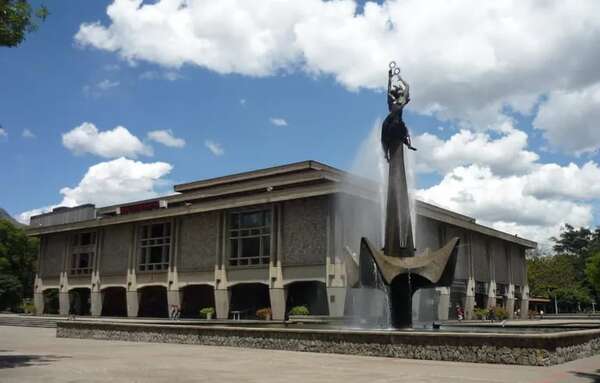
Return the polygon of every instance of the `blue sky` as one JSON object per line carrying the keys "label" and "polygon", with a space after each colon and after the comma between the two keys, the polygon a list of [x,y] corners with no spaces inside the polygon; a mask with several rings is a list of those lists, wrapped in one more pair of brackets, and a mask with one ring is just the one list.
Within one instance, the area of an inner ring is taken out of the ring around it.
{"label": "blue sky", "polygon": [[[416,158],[417,182],[421,198],[472,215],[493,227],[540,239],[556,233],[562,222],[593,226],[599,224],[600,177],[599,158],[600,130],[596,130],[600,93],[600,80],[591,51],[598,51],[600,21],[592,13],[593,1],[568,10],[581,22],[563,20],[562,34],[539,35],[536,25],[558,21],[568,5],[551,2],[543,16],[533,5],[503,6],[469,4],[445,5],[429,13],[416,1],[367,3],[364,10],[350,1],[333,4],[313,1],[249,7],[243,2],[231,9],[204,2],[157,1],[149,4],[122,0],[85,2],[57,1],[46,4],[52,15],[17,48],[0,48],[0,184],[0,205],[15,216],[31,210],[58,205],[68,195],[72,203],[119,202],[133,197],[125,191],[112,190],[109,198],[90,191],[91,167],[123,157],[145,164],[165,163],[171,166],[140,187],[142,197],[171,191],[172,184],[309,159],[313,159],[347,170],[351,169],[360,146],[371,135],[374,122],[386,116],[384,90],[388,58],[397,58],[411,87],[412,100],[404,117],[420,150]],[[80,140],[69,146],[62,137],[86,122],[102,133],[121,126],[154,153],[101,156]],[[149,139],[149,132],[166,130],[186,143],[183,147],[170,147]],[[207,140],[219,145],[223,152],[217,156],[206,147]],[[134,170],[127,168],[118,173],[131,185]],[[472,25],[473,36],[467,35],[454,24]],[[185,16],[194,27],[178,28]],[[473,15],[452,16],[471,8]],[[286,121],[283,127],[273,123],[274,118]],[[75,190],[70,194],[60,193],[65,186]],[[411,24],[405,14],[415,15]],[[465,178],[459,185],[451,180]]]}

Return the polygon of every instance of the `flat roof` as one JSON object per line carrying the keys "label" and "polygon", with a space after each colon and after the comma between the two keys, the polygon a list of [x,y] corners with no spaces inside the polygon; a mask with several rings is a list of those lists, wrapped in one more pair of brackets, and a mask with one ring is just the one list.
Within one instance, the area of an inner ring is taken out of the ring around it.
{"label": "flat roof", "polygon": [[[379,192],[376,181],[347,172],[313,160],[299,162],[179,184],[174,186],[174,194],[138,201],[97,208],[97,218],[78,222],[48,226],[30,227],[28,231],[30,235],[37,235],[131,222],[184,215],[214,210],[231,208],[336,193],[349,193],[373,200],[373,194]],[[528,248],[538,247],[535,242],[476,223],[476,219],[432,204],[417,200],[415,205],[418,215],[512,242]],[[104,215],[116,212],[117,208],[163,199],[169,203],[186,203],[185,205],[124,215],[108,216]]]}

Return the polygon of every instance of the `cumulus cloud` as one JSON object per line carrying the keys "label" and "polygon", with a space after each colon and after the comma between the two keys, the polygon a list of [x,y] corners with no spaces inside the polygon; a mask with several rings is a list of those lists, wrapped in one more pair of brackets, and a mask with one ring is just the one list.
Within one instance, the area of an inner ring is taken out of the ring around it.
{"label": "cumulus cloud", "polygon": [[547,101],[540,106],[539,112],[533,122],[534,128],[543,130],[544,136],[552,146],[567,152],[573,152],[579,155],[583,153],[597,151],[600,147],[600,82],[580,90],[568,91],[564,90],[554,91],[549,94]]}
{"label": "cumulus cloud", "polygon": [[36,136],[31,130],[26,128],[22,132],[22,137],[24,138],[31,139],[36,138]]}
{"label": "cumulus cloud", "polygon": [[355,1],[306,0],[299,2],[262,1],[258,3],[241,1],[160,0],[149,4],[138,0],[115,0],[107,9],[109,24],[95,22],[82,24],[74,38],[79,44],[117,53],[127,61],[145,60],[170,68],[178,68],[185,64],[194,65],[224,74],[233,73],[251,76],[267,76],[289,71],[303,71],[308,74],[330,76],[349,89],[381,89],[385,86],[387,62],[397,58],[405,77],[411,83],[412,101],[408,108],[446,120],[457,120],[462,127],[495,128],[506,121],[503,111],[506,107],[524,114],[532,113],[541,96],[554,92],[578,92],[579,88],[600,82],[600,72],[596,69],[600,56],[600,3],[552,1],[538,2],[509,1],[499,2],[464,1],[439,3],[434,7],[420,0],[365,2],[362,12]]}
{"label": "cumulus cloud", "polygon": [[278,118],[272,117],[270,119],[271,124],[275,125],[276,126],[287,126],[288,124],[286,120],[282,118]]}
{"label": "cumulus cloud", "polygon": [[172,130],[168,129],[169,130],[160,130],[152,131],[147,134],[149,139],[162,144],[169,147],[180,148],[184,147],[186,143],[184,139],[178,138],[174,136]]}
{"label": "cumulus cloud", "polygon": [[90,167],[77,186],[73,187],[64,187],[59,191],[63,198],[61,202],[55,205],[31,210],[19,214],[18,219],[24,223],[28,223],[31,216],[49,211],[53,208],[59,206],[71,207],[87,203],[91,203],[102,206],[127,202],[155,197],[159,194],[160,189],[165,189],[168,184],[163,178],[173,169],[170,164],[163,162],[145,163],[128,159],[122,157],[109,161],[99,163]]}
{"label": "cumulus cloud", "polygon": [[135,158],[139,155],[152,155],[152,148],[144,144],[124,127],[118,126],[111,130],[103,131],[99,131],[93,123],[85,122],[81,125],[62,135],[62,142],[64,146],[75,154],[81,154],[88,153],[100,156],[106,158],[111,158],[123,156]]}
{"label": "cumulus cloud", "polygon": [[590,161],[581,166],[573,163],[563,167],[556,164],[545,164],[537,169],[527,177],[527,184],[524,190],[527,193],[540,198],[554,198],[558,197],[569,198],[580,200],[587,200],[600,199],[600,168],[597,163]]}
{"label": "cumulus cloud", "polygon": [[4,138],[8,137],[8,132],[4,129],[0,127],[0,138]]}
{"label": "cumulus cloud", "polygon": [[488,134],[464,129],[455,134],[445,141],[432,134],[427,133],[414,137],[413,141],[418,150],[416,154],[417,170],[421,172],[431,172],[436,171],[443,174],[459,166],[477,164],[490,167],[494,173],[501,174],[522,173],[532,169],[539,157],[536,153],[527,150],[527,133],[508,126],[504,129],[505,133],[495,140]]}
{"label": "cumulus cloud", "polygon": [[[547,243],[549,237],[558,233],[562,224],[569,223],[575,226],[586,226],[591,224],[593,219],[593,210],[591,205],[570,200],[560,191],[563,186],[558,181],[569,182],[565,179],[556,180],[554,185],[546,185],[557,192],[552,195],[536,195],[531,189],[540,173],[545,171],[543,167],[528,174],[502,177],[494,174],[489,168],[477,165],[471,165],[467,167],[457,167],[444,176],[440,183],[427,189],[419,190],[417,194],[419,198],[455,211],[474,216],[481,223]],[[599,178],[590,182],[600,182]]]}
{"label": "cumulus cloud", "polygon": [[211,140],[205,140],[205,145],[213,155],[218,156],[223,156],[225,152],[221,145]]}

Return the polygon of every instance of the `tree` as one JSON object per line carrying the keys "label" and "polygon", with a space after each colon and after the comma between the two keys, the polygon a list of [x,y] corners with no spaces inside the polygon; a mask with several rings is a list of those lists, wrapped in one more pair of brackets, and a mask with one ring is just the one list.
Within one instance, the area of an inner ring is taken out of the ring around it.
{"label": "tree", "polygon": [[596,292],[600,292],[600,251],[598,251],[588,259],[585,272],[588,279],[591,285],[592,285]]}
{"label": "tree", "polygon": [[25,38],[26,33],[34,32],[38,27],[38,23],[45,20],[49,13],[47,8],[42,5],[34,10],[26,0],[0,0],[0,46],[15,47],[19,45]]}
{"label": "tree", "polygon": [[38,240],[27,236],[24,230],[15,226],[7,220],[0,219],[0,284],[0,308],[15,308],[15,299],[19,302],[25,297],[32,297],[38,246]]}
{"label": "tree", "polygon": [[553,298],[554,296],[553,292],[564,286],[575,286],[579,285],[574,265],[568,255],[550,255],[542,256],[538,255],[528,259],[528,282],[531,295],[538,297]]}

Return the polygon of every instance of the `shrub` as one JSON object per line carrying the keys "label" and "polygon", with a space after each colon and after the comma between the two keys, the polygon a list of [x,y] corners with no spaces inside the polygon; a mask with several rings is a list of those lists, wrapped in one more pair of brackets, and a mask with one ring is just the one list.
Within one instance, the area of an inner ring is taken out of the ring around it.
{"label": "shrub", "polygon": [[508,314],[506,310],[504,308],[500,307],[496,307],[492,310],[494,310],[495,318],[498,320],[503,320],[508,319]]}
{"label": "shrub", "polygon": [[295,315],[299,316],[304,315],[310,315],[310,313],[307,307],[305,306],[293,306],[289,312],[289,315]]}
{"label": "shrub", "polygon": [[489,314],[489,310],[486,308],[475,308],[474,310],[474,314],[476,318],[480,320],[486,320]]}
{"label": "shrub", "polygon": [[271,308],[262,308],[256,311],[256,316],[260,319],[266,320],[272,318],[272,313]]}
{"label": "shrub", "polygon": [[22,309],[25,314],[36,314],[36,311],[34,303],[29,299],[24,299],[24,300],[22,304]]}
{"label": "shrub", "polygon": [[208,318],[209,314],[213,317],[215,313],[215,309],[212,307],[205,307],[200,310],[200,317],[206,319]]}

